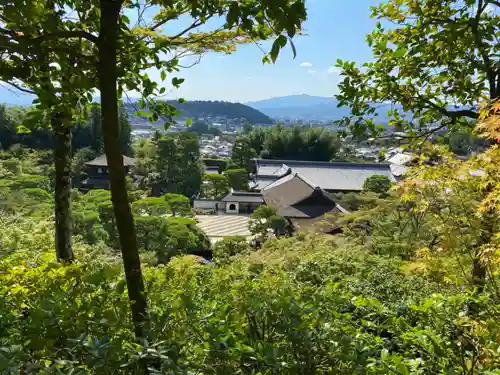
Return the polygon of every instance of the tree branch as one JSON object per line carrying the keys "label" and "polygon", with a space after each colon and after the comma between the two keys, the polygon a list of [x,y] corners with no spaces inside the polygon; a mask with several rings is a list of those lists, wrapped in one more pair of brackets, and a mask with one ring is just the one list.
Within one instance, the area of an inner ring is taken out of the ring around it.
{"label": "tree branch", "polygon": [[94,35],[82,30],[70,31],[62,31],[53,33],[43,34],[34,38],[27,37],[21,32],[16,32],[12,30],[8,30],[0,27],[0,33],[8,36],[15,40],[19,41],[24,39],[33,42],[38,42],[48,40],[62,39],[77,38],[83,38],[97,44],[99,38]]}
{"label": "tree branch", "polygon": [[5,83],[10,85],[16,89],[22,92],[30,94],[35,94],[33,95],[37,94],[33,91],[18,85],[18,84],[8,81],[2,81]]}

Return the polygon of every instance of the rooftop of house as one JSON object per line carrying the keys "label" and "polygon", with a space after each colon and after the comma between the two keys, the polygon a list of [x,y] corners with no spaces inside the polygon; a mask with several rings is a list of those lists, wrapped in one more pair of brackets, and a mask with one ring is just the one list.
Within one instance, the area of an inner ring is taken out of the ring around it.
{"label": "rooftop of house", "polygon": [[220,200],[223,202],[229,202],[252,203],[258,203],[265,204],[263,197],[261,193],[252,192],[238,191],[232,190]]}
{"label": "rooftop of house", "polygon": [[[86,163],[86,165],[91,166],[103,167],[107,167],[108,165],[106,155],[102,155]],[[135,159],[128,157],[123,155],[123,160],[124,166],[133,166],[135,162]]]}
{"label": "rooftop of house", "polygon": [[313,185],[325,190],[340,191],[362,191],[364,183],[366,179],[374,175],[381,175],[386,176],[392,181],[396,181],[391,171],[389,163],[356,163],[334,162],[326,162],[283,160],[255,159],[255,189],[262,190],[281,178],[293,173],[298,173]]}
{"label": "rooftop of house", "polygon": [[335,212],[339,213],[347,211],[334,202],[332,198],[322,189],[314,184],[299,173],[295,172],[282,178],[265,188],[262,192],[266,204],[278,208],[278,213],[283,216],[291,218],[315,218],[330,212]]}

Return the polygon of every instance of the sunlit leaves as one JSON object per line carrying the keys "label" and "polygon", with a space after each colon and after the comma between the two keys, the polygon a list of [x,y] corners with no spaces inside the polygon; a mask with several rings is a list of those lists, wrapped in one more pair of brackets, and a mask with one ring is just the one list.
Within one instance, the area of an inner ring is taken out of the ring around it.
{"label": "sunlit leaves", "polygon": [[[487,2],[469,1],[466,5],[454,0],[438,1],[428,1],[424,4],[409,0],[388,0],[372,9],[372,17],[391,22],[396,26],[387,28],[378,22],[376,28],[367,37],[367,41],[372,50],[374,61],[366,64],[360,69],[340,61],[338,65],[345,77],[339,86],[340,92],[337,98],[341,104],[351,108],[353,114],[341,122],[344,126],[353,128],[354,123],[356,132],[364,131],[377,135],[381,131],[369,123],[368,118],[406,131],[412,136],[427,135],[438,127],[450,129],[459,128],[472,129],[478,116],[477,105],[486,97],[493,99],[500,96],[498,60],[498,44],[493,41],[500,29],[498,18],[484,8]],[[388,121],[376,116],[379,106],[384,103],[396,105],[396,111],[387,115]],[[498,8],[497,4],[490,4],[494,9]]]}

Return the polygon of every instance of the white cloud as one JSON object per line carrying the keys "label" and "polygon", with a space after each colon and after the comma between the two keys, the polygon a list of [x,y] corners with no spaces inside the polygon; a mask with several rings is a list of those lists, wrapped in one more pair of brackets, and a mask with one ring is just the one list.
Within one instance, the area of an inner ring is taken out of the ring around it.
{"label": "white cloud", "polygon": [[310,69],[308,70],[308,74],[309,74],[313,75],[317,73],[316,70]]}
{"label": "white cloud", "polygon": [[340,69],[334,66],[332,66],[328,69],[328,73],[331,74],[338,74],[340,73]]}
{"label": "white cloud", "polygon": [[305,68],[310,68],[314,65],[312,63],[308,62],[302,62],[300,65],[300,67]]}

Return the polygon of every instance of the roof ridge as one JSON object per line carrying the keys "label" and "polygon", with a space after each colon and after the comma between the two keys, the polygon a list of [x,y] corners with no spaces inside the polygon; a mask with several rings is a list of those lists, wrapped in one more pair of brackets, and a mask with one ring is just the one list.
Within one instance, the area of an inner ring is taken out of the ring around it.
{"label": "roof ridge", "polygon": [[[281,165],[288,163],[298,163],[308,165],[329,165],[336,166],[334,165],[341,166],[369,166],[376,167],[387,166],[391,164],[384,162],[380,163],[362,163],[344,162],[332,161],[334,162],[320,161],[291,160],[271,159],[266,159],[257,158],[253,159],[256,163],[283,164]],[[293,169],[293,167],[288,166]]]}
{"label": "roof ridge", "polygon": [[312,188],[314,189],[318,189],[320,187],[317,185],[315,185],[311,182],[304,176],[298,172],[294,172],[294,176],[298,177],[300,179]]}

